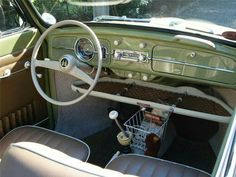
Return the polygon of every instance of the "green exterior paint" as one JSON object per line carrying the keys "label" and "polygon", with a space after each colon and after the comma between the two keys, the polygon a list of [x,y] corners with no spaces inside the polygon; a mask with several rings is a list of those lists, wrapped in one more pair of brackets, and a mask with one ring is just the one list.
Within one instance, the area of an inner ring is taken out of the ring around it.
{"label": "green exterior paint", "polygon": [[2,37],[0,41],[1,50],[0,51],[0,56],[4,56],[12,53],[22,51],[22,50],[32,48],[36,42],[39,36],[38,30],[34,28],[29,28],[31,29],[26,29],[22,31],[15,33],[17,34]]}
{"label": "green exterior paint", "polygon": [[[236,48],[226,46],[218,43],[215,43],[216,48],[210,48],[206,45],[200,45],[199,43],[186,41],[187,43],[176,41],[173,34],[150,31],[146,31],[141,29],[129,29],[110,27],[91,27],[97,35],[102,44],[108,46],[110,55],[103,61],[103,66],[109,68],[120,77],[128,77],[128,74],[132,74],[132,78],[142,80],[144,76],[151,80],[158,76],[168,77],[195,82],[222,86],[234,88],[236,87]],[[58,60],[63,54],[70,54],[77,58],[74,52],[74,45],[77,39],[85,37],[91,39],[89,35],[81,29],[76,27],[71,27],[69,28],[63,28],[55,30],[48,38],[49,46],[49,56],[51,59]],[[113,60],[113,52],[118,49],[143,52],[147,53],[149,58],[148,62],[143,63],[141,62]],[[91,65],[96,65],[96,54],[93,59],[87,63]],[[142,49],[138,48],[141,42],[146,43],[146,47]],[[119,40],[121,44],[117,46],[113,44],[115,40]],[[163,59],[163,61],[156,61],[155,58]],[[195,57],[191,57],[191,53],[195,53]],[[176,61],[179,63],[168,63],[172,61]]]}

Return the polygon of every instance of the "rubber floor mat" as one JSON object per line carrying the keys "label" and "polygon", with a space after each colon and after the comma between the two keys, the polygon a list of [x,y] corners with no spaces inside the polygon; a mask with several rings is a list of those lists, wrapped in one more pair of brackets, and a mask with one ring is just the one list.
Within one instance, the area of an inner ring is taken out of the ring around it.
{"label": "rubber floor mat", "polygon": [[184,138],[177,137],[173,142],[169,149],[165,153],[162,158],[171,161],[183,164],[194,167],[207,172],[210,173],[212,172],[216,159],[216,157],[209,143],[207,142],[195,142],[183,139]]}
{"label": "rubber floor mat", "polygon": [[99,132],[84,139],[82,140],[85,142],[89,145],[91,152],[88,162],[99,166],[101,167],[105,167],[105,166],[109,161],[114,154],[118,151],[120,147],[116,137],[119,132],[119,131],[115,126],[111,126],[111,127],[105,129]]}

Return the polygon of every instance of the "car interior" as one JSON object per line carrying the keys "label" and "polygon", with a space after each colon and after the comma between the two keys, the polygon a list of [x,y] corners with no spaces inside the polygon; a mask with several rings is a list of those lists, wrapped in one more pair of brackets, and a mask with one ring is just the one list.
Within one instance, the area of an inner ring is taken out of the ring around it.
{"label": "car interior", "polygon": [[[235,137],[236,123],[234,109],[236,105],[236,30],[232,28],[212,25],[213,32],[206,31],[212,26],[187,26],[183,29],[176,29],[177,21],[168,21],[169,27],[157,26],[162,21],[135,18],[106,16],[99,16],[90,21],[79,20],[73,15],[69,18],[54,23],[54,17],[46,13],[42,15],[38,7],[45,9],[46,1],[0,0],[0,177],[27,176],[45,177],[50,176],[129,176],[152,177],[195,177],[224,176],[230,172],[229,163],[235,161],[231,158]],[[101,9],[100,4],[104,1],[64,1],[50,0],[52,9],[60,8],[58,4],[65,9],[71,6],[78,8],[86,6],[83,16],[87,15],[91,3],[95,3],[93,13]],[[113,4],[106,6],[117,12],[131,1],[125,0],[117,7]]]}

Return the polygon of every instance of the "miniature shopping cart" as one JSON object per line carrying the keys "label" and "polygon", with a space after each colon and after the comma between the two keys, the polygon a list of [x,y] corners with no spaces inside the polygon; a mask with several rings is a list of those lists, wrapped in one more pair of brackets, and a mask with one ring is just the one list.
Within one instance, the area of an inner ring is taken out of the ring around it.
{"label": "miniature shopping cart", "polygon": [[171,113],[171,111],[162,110],[158,109],[155,109],[155,113],[146,111],[147,110],[143,109],[134,114],[134,115],[125,122],[124,125],[126,128],[126,130],[132,132],[133,136],[132,141],[130,147],[131,145],[132,150],[137,149],[138,149],[144,152],[146,150],[146,146],[145,142],[146,136],[152,133],[156,134],[162,140],[163,140],[165,135],[165,131],[169,117]]}

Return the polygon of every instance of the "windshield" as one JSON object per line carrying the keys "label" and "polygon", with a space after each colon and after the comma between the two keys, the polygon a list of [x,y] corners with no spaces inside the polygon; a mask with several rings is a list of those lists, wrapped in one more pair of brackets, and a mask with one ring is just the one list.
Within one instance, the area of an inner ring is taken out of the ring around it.
{"label": "windshield", "polygon": [[236,0],[31,0],[32,3],[41,15],[44,13],[49,13],[55,17],[57,21],[68,19],[72,19],[82,21],[111,22],[122,23],[122,21],[130,22],[153,23],[157,25],[165,25],[170,26],[177,25],[186,21],[198,21],[211,23],[236,29]]}

